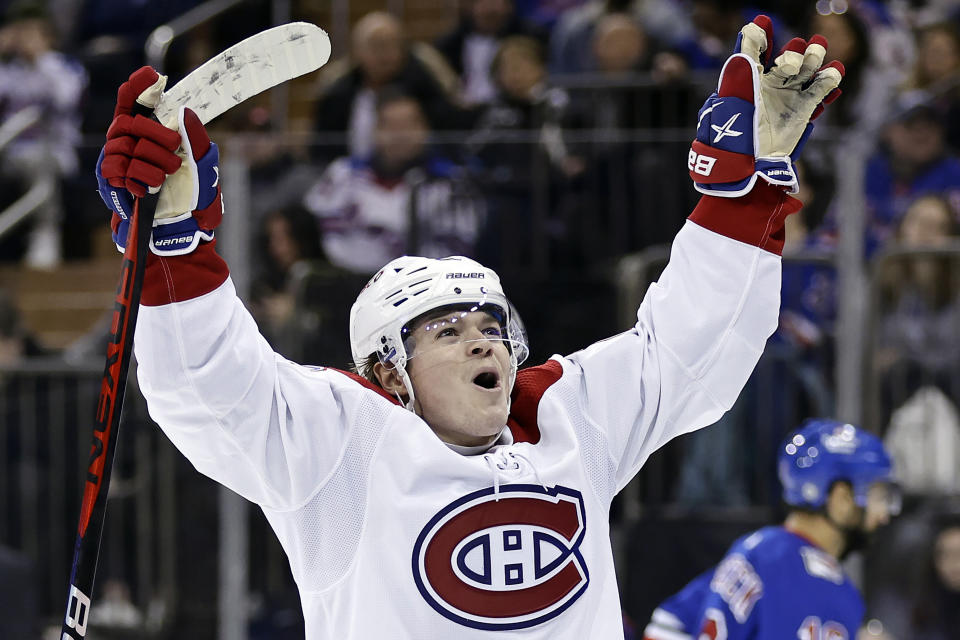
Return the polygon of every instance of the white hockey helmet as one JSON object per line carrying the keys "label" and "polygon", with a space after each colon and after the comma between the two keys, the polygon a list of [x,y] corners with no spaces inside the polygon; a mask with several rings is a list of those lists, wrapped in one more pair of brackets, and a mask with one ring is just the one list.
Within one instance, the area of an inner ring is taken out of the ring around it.
{"label": "white hockey helmet", "polygon": [[363,288],[352,307],[350,317],[350,337],[352,357],[357,368],[361,368],[372,354],[376,353],[381,361],[397,369],[409,393],[408,408],[413,405],[413,389],[406,371],[408,356],[403,340],[403,330],[411,321],[432,310],[451,305],[491,305],[499,310],[505,333],[505,341],[511,355],[510,383],[512,387],[518,366],[525,360],[529,352],[526,334],[518,315],[506,297],[496,272],[469,258],[458,256],[437,259],[414,256],[405,256],[396,259],[384,266]]}

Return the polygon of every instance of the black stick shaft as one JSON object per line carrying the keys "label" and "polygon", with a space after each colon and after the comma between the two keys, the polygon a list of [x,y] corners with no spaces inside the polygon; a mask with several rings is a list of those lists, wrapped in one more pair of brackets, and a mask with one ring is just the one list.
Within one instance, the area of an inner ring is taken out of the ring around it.
{"label": "black stick shaft", "polygon": [[134,335],[148,253],[157,197],[147,196],[136,201],[116,294],[109,342],[96,412],[93,436],[84,490],[61,640],[82,640],[86,635],[99,552],[105,518],[106,505],[129,366],[133,348]]}

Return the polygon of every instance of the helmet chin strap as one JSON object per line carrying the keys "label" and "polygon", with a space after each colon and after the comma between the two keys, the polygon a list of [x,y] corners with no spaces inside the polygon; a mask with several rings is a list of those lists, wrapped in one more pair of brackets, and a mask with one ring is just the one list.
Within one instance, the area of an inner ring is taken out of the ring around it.
{"label": "helmet chin strap", "polygon": [[403,365],[398,365],[396,368],[406,389],[407,389],[408,400],[405,403],[399,393],[396,394],[398,399],[404,407],[406,409],[416,414],[415,407],[415,395],[412,382],[407,372],[405,364]]}

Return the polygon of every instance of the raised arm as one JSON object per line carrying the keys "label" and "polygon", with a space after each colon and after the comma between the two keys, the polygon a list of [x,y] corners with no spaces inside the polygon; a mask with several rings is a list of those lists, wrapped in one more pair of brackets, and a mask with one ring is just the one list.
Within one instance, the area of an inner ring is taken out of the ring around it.
{"label": "raised arm", "polygon": [[766,71],[771,46],[770,21],[763,15],[742,29],[735,54],[725,63],[717,89],[700,111],[697,136],[690,150],[688,168],[698,190],[705,194],[673,244],[670,261],[659,281],[651,286],[638,311],[638,321],[632,330],[560,360],[565,370],[581,376],[579,398],[584,416],[605,445],[606,466],[614,471],[616,490],[624,486],[653,451],[678,435],[712,424],[734,404],[778,322],[784,217],[800,209],[800,203],[786,194],[797,189],[793,163],[812,127],[811,121],[836,94],[843,68],[838,62],[821,68],[827,42],[819,36],[791,41]]}
{"label": "raised arm", "polygon": [[135,344],[140,385],[153,418],[199,470],[255,502],[278,509],[294,503],[313,491],[334,463],[344,444],[344,426],[337,420],[325,419],[325,408],[347,405],[364,389],[339,372],[303,369],[274,353],[235,293],[226,264],[216,253],[215,229],[222,217],[217,148],[190,109],[180,111],[178,134],[143,116],[130,116],[135,100],[149,106],[165,80],[147,66],[134,73],[118,92],[118,105],[97,170],[101,196],[113,212],[114,239],[120,247],[126,242],[126,231],[133,198],[162,185],[144,283]]}

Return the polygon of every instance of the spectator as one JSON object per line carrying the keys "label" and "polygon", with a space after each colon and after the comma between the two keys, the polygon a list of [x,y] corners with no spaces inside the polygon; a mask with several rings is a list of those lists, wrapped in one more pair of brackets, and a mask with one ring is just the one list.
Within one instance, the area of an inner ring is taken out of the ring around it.
{"label": "spectator", "polygon": [[262,264],[252,290],[252,312],[267,339],[275,349],[289,358],[303,358],[301,344],[304,337],[300,327],[302,318],[298,317],[298,293],[302,288],[304,280],[327,262],[323,253],[316,219],[301,206],[296,205],[270,211],[264,219],[258,243]]}
{"label": "spectator", "polygon": [[898,460],[897,479],[904,490],[916,495],[951,495],[960,493],[960,414],[957,407],[941,389],[930,385],[919,388],[891,414],[884,441]]}
{"label": "spectator", "polygon": [[55,36],[49,15],[40,2],[19,2],[10,7],[0,31],[0,122],[9,126],[22,118],[33,123],[20,131],[5,149],[0,149],[0,174],[4,195],[0,200],[0,208],[10,204],[32,187],[46,185],[51,195],[37,211],[25,248],[21,239],[9,239],[0,246],[0,256],[7,259],[24,258],[29,266],[48,268],[58,264],[61,255],[59,181],[77,171],[76,147],[79,142],[80,104],[86,85],[86,74],[80,65],[55,49]]}
{"label": "spectator", "polygon": [[[698,106],[689,81],[681,78],[668,81],[638,84],[631,73],[651,70],[650,42],[641,25],[628,15],[615,13],[604,16],[597,22],[591,46],[598,69],[599,88],[578,91],[571,88],[573,125],[594,133],[590,146],[577,152],[587,158],[587,170],[581,181],[586,206],[591,215],[584,218],[583,236],[595,248],[586,252],[598,255],[620,254],[667,241],[677,230],[682,221],[658,212],[684,209],[690,196],[680,173],[663,172],[663,166],[684,166],[689,148],[687,132],[679,134],[664,130],[683,127],[695,118]],[[657,211],[657,216],[644,214]]]}
{"label": "spectator", "polygon": [[496,94],[496,84],[490,69],[502,39],[510,35],[528,35],[544,41],[545,37],[539,29],[520,20],[515,13],[513,0],[469,0],[467,10],[454,30],[437,41],[437,47],[460,77],[463,83],[462,98],[468,104],[475,105],[492,101]]}
{"label": "spectator", "polygon": [[483,215],[482,208],[469,194],[464,195],[465,186],[459,168],[450,161],[432,154],[428,142],[431,129],[417,99],[397,91],[385,91],[379,96],[373,154],[366,157],[343,157],[333,162],[306,195],[304,205],[320,220],[324,252],[335,266],[358,273],[373,273],[386,261],[410,252],[433,257],[452,254],[471,255]]}
{"label": "spectator", "polygon": [[597,21],[610,13],[628,11],[634,0],[592,0],[578,8],[567,12],[562,16],[550,36],[550,54],[549,66],[552,74],[582,73],[593,69],[594,65],[590,46]]}
{"label": "spectator", "polygon": [[495,182],[504,183],[509,187],[530,187],[532,161],[530,156],[521,150],[529,144],[497,144],[504,131],[539,131],[540,147],[553,167],[567,174],[575,174],[582,170],[582,161],[570,155],[563,138],[561,128],[569,99],[565,91],[548,85],[544,58],[540,42],[525,36],[510,36],[503,41],[491,65],[498,93],[493,102],[481,111],[475,132],[467,141],[467,148],[471,154],[481,160],[485,171],[492,175]]}
{"label": "spectator", "polygon": [[[873,362],[883,420],[890,416],[888,442],[903,454],[903,485],[918,491],[956,491],[960,486],[957,463],[960,459],[960,425],[956,405],[960,396],[960,341],[955,332],[960,323],[960,263],[954,256],[900,256],[897,261],[887,262],[881,276],[880,318],[876,329]],[[931,195],[920,198],[910,206],[900,226],[898,239],[901,246],[908,249],[936,249],[957,236],[949,207],[941,197]]]}
{"label": "spectator", "polygon": [[49,380],[46,376],[24,375],[19,371],[31,358],[47,354],[25,325],[13,298],[4,290],[0,288],[0,426],[0,502],[6,507],[0,522],[0,605],[0,638],[23,640],[38,638],[40,572],[37,567],[37,557],[28,558],[13,549],[29,549],[25,536],[37,532],[25,529],[19,515],[34,507],[45,493],[53,473],[47,447],[37,447],[37,425],[44,425],[49,418],[50,399],[47,392]]}
{"label": "spectator", "polygon": [[286,357],[306,362],[324,362],[347,363],[350,354],[343,349],[342,338],[348,331],[346,319],[333,311],[344,297],[363,285],[360,281],[351,286],[348,274],[330,264],[323,251],[317,221],[311,213],[298,204],[281,207],[269,212],[265,218],[258,239],[261,265],[251,291],[251,311],[271,345]]}
{"label": "spectator", "polygon": [[[315,130],[322,134],[338,134],[332,139],[321,139],[322,147],[315,154],[326,161],[342,155],[368,157],[373,149],[377,94],[385,87],[394,85],[417,101],[431,127],[435,129],[467,128],[469,117],[455,102],[456,76],[434,48],[423,43],[407,44],[400,21],[389,14],[382,12],[371,12],[358,21],[352,32],[352,60],[335,63],[323,76],[328,80],[318,99],[315,114]],[[346,145],[339,140],[341,132],[346,132]]]}
{"label": "spectator", "polygon": [[[577,93],[581,114],[592,120],[591,126],[602,128],[665,128],[680,127],[694,115],[697,107],[692,98],[686,69],[679,57],[676,64],[666,61],[655,53],[654,44],[641,23],[625,13],[613,13],[598,19],[590,45],[597,74],[602,80],[603,89]],[[639,84],[629,75],[638,72],[651,72],[654,84]]]}
{"label": "spectator", "polygon": [[906,89],[931,89],[955,79],[960,71],[960,31],[955,23],[949,22],[941,22],[924,27],[917,35],[917,55],[913,69],[906,85]]}
{"label": "spectator", "polygon": [[917,92],[917,96],[927,99],[936,109],[945,128],[948,142],[951,148],[960,150],[960,125],[957,121],[960,116],[960,30],[953,22],[942,22],[928,26],[918,33],[918,55],[910,77],[905,86],[906,91]]}
{"label": "spectator", "polygon": [[852,9],[841,13],[825,13],[813,12],[806,32],[819,33],[825,37],[830,45],[825,61],[842,60],[845,67],[843,94],[822,121],[818,121],[818,130],[825,131],[830,126],[868,128],[880,126],[887,116],[887,105],[893,101],[896,86],[902,82],[900,70],[888,64],[874,64],[871,43],[873,34],[865,21],[856,10]]}
{"label": "spectator", "polygon": [[796,163],[800,189],[797,195],[804,207],[788,228],[782,272],[782,299],[778,328],[771,340],[771,355],[778,353],[783,370],[782,379],[792,380],[794,384],[774,392],[772,405],[776,406],[782,397],[782,405],[797,413],[786,416],[787,420],[798,420],[807,415],[833,411],[832,373],[834,366],[834,343],[837,308],[837,275],[834,261],[835,245],[831,237],[812,231],[820,226],[835,189],[830,172],[819,170],[809,163]]}
{"label": "spectator", "polygon": [[948,150],[942,124],[936,111],[928,104],[903,102],[883,131],[883,148],[869,160],[866,168],[865,185],[868,210],[868,224],[866,246],[868,256],[893,238],[897,227],[912,202],[920,195],[931,193],[941,194],[955,210],[960,200],[960,159]]}
{"label": "spectator", "polygon": [[[930,373],[951,371],[960,361],[960,340],[957,336],[957,329],[960,325],[960,270],[956,260],[948,256],[907,256],[893,264],[882,276],[886,284],[880,306],[884,312],[877,337],[878,346],[877,365],[883,371],[911,363]],[[944,198],[928,194],[912,203],[903,218],[897,236],[900,246],[909,249],[938,249],[957,237],[950,208]]]}
{"label": "spectator", "polygon": [[593,68],[605,74],[621,74],[636,71],[646,67],[650,52],[649,39],[639,24],[626,14],[618,13],[610,13],[597,21],[590,47],[593,57]]}
{"label": "spectator", "polygon": [[[482,256],[486,263],[500,265],[505,259],[512,263],[529,254],[534,234],[541,234],[543,229],[532,229],[534,189],[549,194],[555,202],[557,195],[554,185],[583,171],[583,160],[571,154],[565,141],[562,128],[569,100],[566,91],[547,85],[547,74],[542,46],[537,40],[526,36],[510,36],[504,39],[492,63],[492,70],[497,90],[494,100],[480,112],[476,130],[467,140],[466,149],[490,188],[491,215],[487,227],[491,229],[511,228],[508,242],[498,236],[483,244],[488,254]],[[533,140],[523,139],[523,135],[532,132],[537,137]]]}
{"label": "spectator", "polygon": [[[726,53],[735,42],[746,12],[744,0],[692,0],[690,14],[693,30],[683,34],[681,38],[671,43],[673,49],[684,58],[691,69],[696,70],[720,69],[726,59]],[[775,31],[783,34],[784,30],[775,26]],[[831,54],[833,49],[831,42]]]}
{"label": "spectator", "polygon": [[878,538],[864,557],[862,583],[867,586],[867,617],[880,622],[871,624],[877,631],[881,626],[887,640],[938,640],[955,636],[926,635],[917,626],[917,609],[922,608],[929,612],[939,609],[934,587],[937,580],[934,564],[936,536],[944,528],[960,520],[960,503],[957,499],[958,495],[932,495],[928,492],[916,494],[902,482],[901,450],[890,450],[889,437],[884,437],[884,443],[896,461],[896,479],[903,492],[903,513],[886,529],[878,533]]}
{"label": "spectator", "polygon": [[[921,386],[930,383],[939,384],[945,392],[950,393],[952,379],[960,379],[960,338],[956,335],[960,323],[960,266],[954,257],[918,255],[906,257],[892,263],[881,276],[885,282],[880,303],[882,314],[877,332],[874,362],[886,390],[882,397],[889,403],[899,403]],[[899,227],[897,239],[903,248],[922,250],[940,248],[957,236],[950,208],[942,197],[930,195],[917,199],[907,210]]]}
{"label": "spectator", "polygon": [[[691,37],[693,30],[691,22],[679,3],[629,0],[593,0],[563,15],[551,34],[550,41],[550,69],[552,74],[580,73],[596,69],[591,47],[597,22],[604,16],[615,13],[626,13],[643,25],[651,38],[661,42],[672,42]],[[686,63],[682,57],[673,53],[661,52],[656,57],[668,56],[677,61],[686,69]]]}
{"label": "spectator", "polygon": [[956,637],[957,630],[960,626],[960,517],[956,514],[944,514],[937,524],[937,530],[933,540],[926,579],[921,592],[917,594],[912,614],[913,630],[909,637],[913,640],[949,640]]}
{"label": "spectator", "polygon": [[316,166],[305,161],[306,148],[299,145],[295,138],[280,134],[268,108],[258,104],[245,109],[240,105],[221,116],[221,126],[239,134],[231,143],[231,153],[243,158],[249,169],[249,186],[250,198],[247,207],[254,219],[260,220],[275,209],[283,209],[301,202],[306,189],[315,182],[319,170]]}

